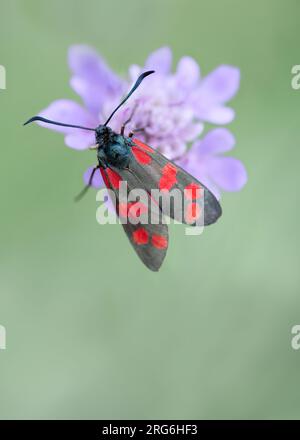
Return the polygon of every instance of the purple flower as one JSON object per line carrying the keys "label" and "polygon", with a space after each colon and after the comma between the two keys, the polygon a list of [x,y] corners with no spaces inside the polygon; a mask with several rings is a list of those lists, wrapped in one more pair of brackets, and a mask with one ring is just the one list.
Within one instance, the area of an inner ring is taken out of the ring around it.
{"label": "purple flower", "polygon": [[[158,149],[169,158],[174,160],[205,184],[218,196],[220,188],[226,191],[237,191],[244,185],[247,179],[245,169],[240,161],[220,155],[234,147],[234,140],[229,131],[224,129],[211,130],[202,140],[198,139],[203,130],[205,122],[216,124],[227,124],[234,119],[234,111],[225,105],[235,94],[239,87],[239,70],[235,67],[222,65],[205,77],[201,79],[199,66],[193,58],[185,56],[179,60],[175,73],[171,72],[172,58],[171,50],[165,46],[150,54],[143,68],[133,64],[129,69],[129,81],[124,81],[113,72],[95,50],[87,46],[74,46],[70,48],[68,60],[72,75],[70,83],[75,92],[81,97],[84,107],[70,100],[57,100],[41,112],[40,116],[66,123],[71,123],[94,128],[105,121],[142,71],[153,69],[156,73],[150,76],[113,118],[110,125],[115,131],[119,131],[123,122],[132,116],[130,123],[126,127],[128,131],[142,128],[137,137]],[[95,143],[94,133],[82,130],[53,126],[46,127],[64,133],[66,146],[82,151]],[[98,187],[104,185],[98,172],[93,182],[93,186]],[[84,180],[88,183],[91,168],[84,175]]]}
{"label": "purple flower", "polygon": [[220,199],[220,189],[227,191],[237,191],[243,187],[247,180],[247,176],[246,171],[242,163],[238,160],[234,158],[221,155],[234,147],[235,139],[230,131],[224,128],[216,128],[207,133],[204,138],[195,141],[189,151],[176,162],[183,168],[199,180],[205,185]]}

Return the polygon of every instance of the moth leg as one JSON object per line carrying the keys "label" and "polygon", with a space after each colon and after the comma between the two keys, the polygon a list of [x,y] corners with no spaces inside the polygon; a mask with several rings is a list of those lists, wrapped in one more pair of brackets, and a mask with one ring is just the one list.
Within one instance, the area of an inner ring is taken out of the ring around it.
{"label": "moth leg", "polygon": [[130,132],[128,136],[130,138],[131,138],[136,134],[134,133],[141,132],[145,131],[145,128],[140,128],[136,129]]}
{"label": "moth leg", "polygon": [[107,167],[107,163],[102,159],[98,157],[99,164],[98,168],[100,167],[104,169],[108,168]]}
{"label": "moth leg", "polygon": [[94,167],[91,173],[88,183],[78,195],[74,199],[76,202],[82,199],[85,194],[86,194],[88,190],[92,185],[92,181],[95,173],[98,168],[99,170],[100,165],[96,165],[98,166]]}
{"label": "moth leg", "polygon": [[129,118],[122,124],[120,133],[123,137],[124,136],[125,128],[127,124],[131,121],[134,115],[138,105],[137,103],[134,107],[132,112]]}
{"label": "moth leg", "polygon": [[100,167],[105,169],[106,168],[107,168],[106,154],[104,153],[103,149],[100,149],[98,152],[97,156],[99,164]]}

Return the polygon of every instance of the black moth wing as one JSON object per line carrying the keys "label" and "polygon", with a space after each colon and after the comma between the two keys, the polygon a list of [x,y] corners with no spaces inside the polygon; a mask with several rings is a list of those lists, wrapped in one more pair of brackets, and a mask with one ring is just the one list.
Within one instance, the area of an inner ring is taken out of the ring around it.
{"label": "black moth wing", "polygon": [[[158,151],[153,149],[134,137],[132,148],[133,155],[135,159],[130,162],[130,168],[134,173],[143,183],[145,188],[154,189],[161,189],[162,185],[171,186],[172,191],[175,188],[181,191],[183,195],[182,200],[182,209],[176,210],[172,208],[165,213],[164,207],[161,203],[161,200],[157,200],[164,214],[168,215],[172,218],[182,223],[193,225],[198,224],[195,222],[189,222],[185,217],[183,210],[187,204],[184,205],[185,199],[187,194],[193,194],[193,190],[187,192],[186,188],[200,187],[203,195],[201,203],[203,203],[203,211],[204,215],[202,221],[203,227],[216,222],[222,213],[221,207],[217,199],[208,188],[172,161],[168,159]],[[176,170],[176,175],[172,183],[172,175],[170,175],[171,179],[164,178],[164,170],[171,170]]]}
{"label": "black moth wing", "polygon": [[[136,202],[142,204],[138,205],[133,200],[126,205],[122,200],[119,188],[121,182],[127,182],[127,195],[131,191],[142,188],[141,183],[134,173],[128,169],[121,169],[111,166],[105,169],[101,168],[101,173],[107,187],[114,192],[115,198],[115,208],[127,236],[137,254],[144,264],[152,271],[158,271],[160,268],[166,255],[168,247],[168,228],[164,221],[164,216],[156,203],[150,198],[149,194],[145,191],[146,200]],[[131,223],[131,219],[135,220],[136,224]],[[148,220],[153,219],[153,224]],[[128,221],[124,223],[126,216]],[[147,205],[147,212],[145,206],[145,205]],[[146,219],[146,222],[141,221]],[[150,206],[152,209],[150,213]]]}

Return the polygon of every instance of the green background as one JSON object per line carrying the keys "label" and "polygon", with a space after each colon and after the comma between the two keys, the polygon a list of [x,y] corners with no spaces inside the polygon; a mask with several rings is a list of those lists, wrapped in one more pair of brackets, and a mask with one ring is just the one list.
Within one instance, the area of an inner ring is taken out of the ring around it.
{"label": "green background", "polygon": [[[206,0],[47,1],[2,0],[0,16],[0,63],[7,69],[7,90],[0,90],[1,128],[1,168],[0,323],[7,329],[7,350],[0,350],[0,418],[124,418],[299,418],[300,381],[300,352],[291,349],[291,327],[300,323],[299,218],[299,116],[300,92],[291,88],[291,66],[300,63],[299,25],[300,3],[296,0]],[[73,204],[73,197],[82,187],[82,172],[96,160],[91,152],[77,152],[65,147],[62,135],[35,127],[22,128],[21,123],[57,98],[77,98],[68,85],[69,75],[66,59],[68,47],[77,42],[95,46],[117,72],[124,75],[132,62],[142,64],[150,52],[163,45],[171,46],[176,61],[187,53],[199,61],[204,75],[223,62],[241,67],[241,89],[232,104],[238,116],[229,127],[238,139],[233,154],[246,164],[250,180],[242,192],[223,195],[223,219],[199,237],[185,236],[183,227],[172,225],[170,249],[160,273],[151,273],[138,260],[120,226],[99,226],[95,220],[96,200],[93,191],[79,204]]]}

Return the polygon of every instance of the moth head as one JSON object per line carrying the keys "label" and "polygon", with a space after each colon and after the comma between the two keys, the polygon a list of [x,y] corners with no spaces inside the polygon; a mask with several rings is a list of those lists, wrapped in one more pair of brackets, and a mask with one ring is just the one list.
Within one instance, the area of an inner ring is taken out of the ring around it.
{"label": "moth head", "polygon": [[96,131],[96,142],[99,148],[103,148],[111,139],[113,135],[113,132],[111,128],[105,125],[100,125],[96,128],[95,133]]}

